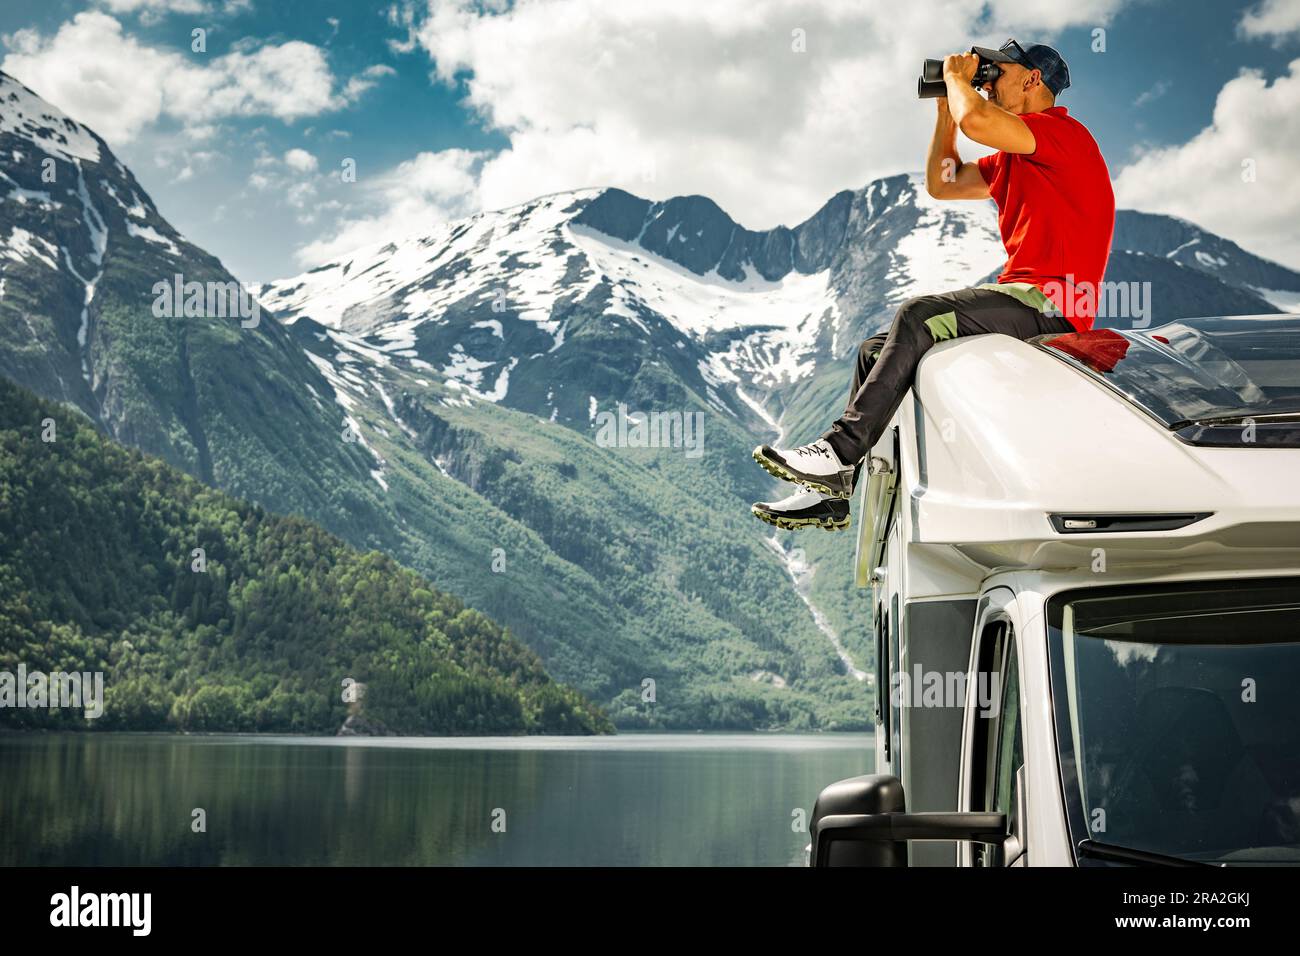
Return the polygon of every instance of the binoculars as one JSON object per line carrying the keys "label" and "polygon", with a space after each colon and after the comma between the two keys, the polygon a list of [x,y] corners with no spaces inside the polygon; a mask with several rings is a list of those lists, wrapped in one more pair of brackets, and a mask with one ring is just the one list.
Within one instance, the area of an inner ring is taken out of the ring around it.
{"label": "binoculars", "polygon": [[[935,59],[924,59],[922,73],[918,81],[918,98],[939,98],[947,95],[943,74],[943,60]],[[995,63],[980,56],[979,65],[971,82],[972,87],[980,89],[984,84],[996,81],[1002,72],[1001,68]],[[976,52],[973,48],[971,52]]]}

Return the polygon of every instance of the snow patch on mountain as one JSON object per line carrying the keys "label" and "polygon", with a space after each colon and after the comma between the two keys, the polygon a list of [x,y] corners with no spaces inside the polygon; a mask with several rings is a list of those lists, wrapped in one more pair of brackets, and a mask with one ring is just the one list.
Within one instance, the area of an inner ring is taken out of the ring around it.
{"label": "snow patch on mountain", "polygon": [[347,391],[349,384],[335,370],[334,366],[327,360],[308,351],[304,353],[331,386],[334,391],[335,401],[346,411],[350,411],[356,406],[356,401]]}
{"label": "snow patch on mountain", "polygon": [[354,336],[344,332],[331,329],[327,329],[326,334],[327,338],[339,346],[340,350],[336,355],[335,360],[343,362],[356,361],[360,359],[380,367],[388,367],[392,362],[384,350],[371,347],[365,344]]}
{"label": "snow patch on mountain", "polygon": [[34,259],[57,271],[58,267],[57,257],[58,248],[46,239],[16,225],[0,247],[0,255],[18,262]]}
{"label": "snow patch on mountain", "polygon": [[126,225],[127,232],[132,236],[164,247],[170,255],[179,258],[181,254],[179,249],[173,241],[162,235],[151,227],[138,225],[134,222],[127,220]]}
{"label": "snow patch on mountain", "polygon": [[143,201],[132,192],[130,205],[119,195],[117,190],[111,182],[105,181],[101,185],[104,190],[124,212],[126,216],[143,220],[148,218],[148,212]]}
{"label": "snow patch on mountain", "polygon": [[100,158],[99,142],[87,128],[73,120],[8,75],[0,74],[0,133],[13,132],[29,140],[47,153],[67,159],[80,159],[97,163]]}
{"label": "snow patch on mountain", "polygon": [[887,277],[892,286],[888,304],[896,306],[912,297],[974,285],[1004,264],[1006,255],[998,229],[996,210],[991,202],[940,202],[928,196],[922,174],[910,174],[909,180],[920,217],[914,229],[898,240],[891,256],[891,267]]}
{"label": "snow patch on mountain", "polygon": [[375,390],[379,395],[386,409],[393,420],[408,437],[415,438],[417,433],[397,414],[395,405],[387,392],[377,380],[371,383]]}
{"label": "snow patch on mountain", "polygon": [[[348,393],[352,390],[364,396],[368,383],[348,365],[358,363],[357,357],[345,351],[336,352],[335,359],[342,367],[336,366],[328,360],[309,351],[303,352],[334,390],[335,401],[344,411],[342,423],[346,431],[345,440],[358,442],[374,459],[377,467],[368,472],[384,491],[388,491],[388,485],[385,479],[386,461],[374,446],[367,440],[360,424],[352,413],[357,407],[359,399]],[[375,381],[371,383],[395,421],[409,434],[409,430],[397,415],[389,397]]]}
{"label": "snow patch on mountain", "polygon": [[1256,293],[1281,311],[1291,313],[1300,313],[1300,291],[1290,290],[1279,290],[1256,287],[1252,287]]}
{"label": "snow patch on mountain", "polygon": [[34,190],[22,187],[4,172],[0,170],[0,179],[9,184],[11,188],[8,194],[2,198],[7,201],[13,201],[23,204],[34,202],[46,208],[55,208],[60,204],[53,199],[49,191]]}
{"label": "snow patch on mountain", "polygon": [[717,333],[753,330],[736,338],[721,352],[714,353],[700,372],[710,384],[736,383],[743,375],[765,385],[793,382],[813,371],[816,342],[822,323],[837,324],[840,316],[828,269],[808,275],[793,271],[777,281],[763,279],[749,264],[744,265],[745,279],[738,281],[722,278],[715,269],[700,276],[635,244],[611,237],[587,227],[571,224],[563,231],[588,259],[596,273],[616,289],[617,308],[606,308],[606,314],[626,314],[637,308],[663,317],[679,331],[698,339]]}
{"label": "snow patch on mountain", "polygon": [[504,340],[504,336],[502,324],[499,320],[485,320],[472,323],[471,328],[488,328],[492,330],[493,334],[496,338]]}

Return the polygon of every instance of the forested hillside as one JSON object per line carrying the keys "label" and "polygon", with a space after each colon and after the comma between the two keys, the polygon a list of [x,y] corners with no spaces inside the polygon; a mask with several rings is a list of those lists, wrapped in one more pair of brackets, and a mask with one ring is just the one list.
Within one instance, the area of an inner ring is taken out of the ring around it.
{"label": "forested hillside", "polygon": [[47,402],[0,378],[0,671],[103,671],[106,702],[102,718],[88,722],[80,712],[8,707],[0,710],[0,726],[334,733],[350,712],[341,690],[346,677],[364,684],[363,714],[395,732],[432,734],[593,733],[613,730],[605,716],[576,691],[551,681],[536,655],[493,621],[378,553],[360,553],[306,520],[276,516],[202,485],[160,461],[111,443],[69,407]]}

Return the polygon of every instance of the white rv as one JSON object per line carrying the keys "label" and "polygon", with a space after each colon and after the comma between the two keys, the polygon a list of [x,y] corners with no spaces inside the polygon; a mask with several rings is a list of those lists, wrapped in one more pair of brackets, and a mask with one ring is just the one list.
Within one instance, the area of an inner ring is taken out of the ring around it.
{"label": "white rv", "polygon": [[922,359],[914,386],[874,450],[859,495],[858,583],[873,604],[877,658],[876,773],[832,784],[819,796],[811,829],[812,865],[1159,865],[1300,863],[1300,315],[1187,319],[1148,330],[1053,334],[1026,341],[992,334],[939,344]]}

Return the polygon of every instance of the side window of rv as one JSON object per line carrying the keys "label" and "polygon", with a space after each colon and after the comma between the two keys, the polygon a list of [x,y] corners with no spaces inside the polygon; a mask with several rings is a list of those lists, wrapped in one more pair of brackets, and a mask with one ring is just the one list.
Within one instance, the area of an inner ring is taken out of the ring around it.
{"label": "side window of rv", "polygon": [[[975,680],[968,688],[967,693],[977,695],[976,701],[971,784],[971,805],[974,810],[987,811],[992,801],[991,782],[994,776],[998,727],[997,713],[990,707],[983,706],[991,696],[987,690],[992,684],[991,676],[999,673],[1010,626],[1004,621],[993,621],[986,625],[981,635]],[[984,700],[978,697],[983,692]]]}
{"label": "side window of rv", "polygon": [[[1011,814],[1015,773],[1024,762],[1018,679],[1018,660],[1013,632],[1008,622],[991,622],[982,635],[977,680],[971,689],[977,696],[976,711],[977,725],[972,784],[972,807],[977,810]],[[1003,864],[1000,846],[982,845],[976,848],[976,865],[994,866]]]}
{"label": "side window of rv", "polygon": [[1009,814],[1011,810],[1015,773],[1024,762],[1018,682],[1018,662],[1015,641],[1008,639],[1006,661],[1001,680],[1000,726],[995,767],[993,810]]}

